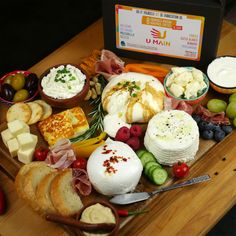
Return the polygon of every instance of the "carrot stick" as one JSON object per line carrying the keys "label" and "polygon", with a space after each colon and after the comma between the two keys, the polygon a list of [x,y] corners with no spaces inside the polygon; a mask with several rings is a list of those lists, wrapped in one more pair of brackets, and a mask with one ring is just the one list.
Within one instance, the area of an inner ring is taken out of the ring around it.
{"label": "carrot stick", "polygon": [[164,77],[168,74],[169,70],[163,67],[157,65],[147,64],[128,64],[125,66],[125,70],[127,71],[140,72],[150,74],[154,73],[155,76]]}

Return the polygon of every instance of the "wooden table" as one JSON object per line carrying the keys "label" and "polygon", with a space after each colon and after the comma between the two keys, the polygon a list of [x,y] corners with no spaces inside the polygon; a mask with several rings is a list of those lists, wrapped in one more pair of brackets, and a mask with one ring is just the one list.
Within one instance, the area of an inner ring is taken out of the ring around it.
{"label": "wooden table", "polygon": [[[120,235],[169,235],[167,236],[176,235],[202,235],[207,233],[226,213],[236,203],[236,189],[234,186],[236,179],[236,158],[235,160],[236,147],[235,143],[236,137],[236,132],[234,132],[217,145],[209,144],[214,146],[204,154],[191,168],[191,177],[208,173],[213,178],[210,182],[172,191],[162,194],[149,204],[150,212],[133,218],[130,223],[121,229]],[[27,236],[33,235],[35,236],[42,235],[58,236],[67,235],[63,229],[55,224],[46,222],[35,213],[21,200],[17,197],[13,183],[10,179],[0,172],[0,184],[3,188],[7,196],[8,204],[8,210],[6,214],[0,217],[0,235],[5,236],[22,235]],[[103,48],[102,27],[102,21],[99,20],[81,33],[37,64],[28,70],[40,74],[47,68],[56,64],[63,63],[79,63],[81,59],[89,55],[93,49],[99,49]],[[236,27],[228,22],[224,22],[219,46],[218,55],[236,55]],[[7,162],[4,158],[0,158],[0,165],[5,169],[9,166]],[[16,168],[9,171],[12,173],[18,173]],[[4,116],[0,115],[0,121],[4,122]],[[5,112],[1,110],[1,115]],[[93,41],[87,39],[94,39]]]}

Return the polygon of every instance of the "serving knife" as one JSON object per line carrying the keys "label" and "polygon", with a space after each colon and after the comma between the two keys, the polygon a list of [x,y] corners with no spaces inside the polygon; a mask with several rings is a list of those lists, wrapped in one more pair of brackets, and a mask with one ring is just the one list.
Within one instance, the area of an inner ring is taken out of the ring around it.
{"label": "serving knife", "polygon": [[109,201],[112,203],[120,205],[124,205],[133,203],[146,200],[155,195],[159,194],[159,193],[175,189],[182,187],[188,186],[203,182],[207,181],[211,179],[209,175],[203,175],[180,183],[165,187],[162,187],[152,192],[146,192],[132,193],[117,195],[110,199]]}

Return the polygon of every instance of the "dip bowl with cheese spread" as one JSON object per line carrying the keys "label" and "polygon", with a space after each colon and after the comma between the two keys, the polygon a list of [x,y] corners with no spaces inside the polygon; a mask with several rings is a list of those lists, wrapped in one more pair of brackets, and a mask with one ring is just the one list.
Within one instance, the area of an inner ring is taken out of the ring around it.
{"label": "dip bowl with cheese spread", "polygon": [[170,73],[165,77],[164,84],[164,88],[167,96],[173,98],[177,100],[185,101],[187,103],[191,105],[194,105],[200,103],[205,97],[209,89],[209,81],[206,75],[201,71],[193,67],[172,67]]}
{"label": "dip bowl with cheese spread", "polygon": [[64,108],[71,108],[78,105],[82,101],[83,101],[89,89],[89,79],[81,70],[77,65],[71,64],[61,64],[52,67],[46,70],[40,77],[38,86],[39,92],[42,98],[53,107]]}
{"label": "dip bowl with cheese spread", "polygon": [[105,201],[100,200],[102,201],[97,200],[99,201],[94,201],[87,204],[80,210],[76,216],[76,219],[81,221],[81,222],[93,224],[108,223],[114,223],[115,227],[110,231],[106,232],[97,232],[93,234],[92,232],[86,232],[79,229],[77,231],[78,234],[82,236],[91,236],[95,235],[112,236],[118,235],[119,227],[120,226],[118,214],[116,210],[112,205]]}
{"label": "dip bowl with cheese spread", "polygon": [[224,56],[214,59],[208,66],[207,71],[208,79],[209,77],[211,87],[216,91],[223,94],[231,94],[236,92],[236,57],[230,56]]}

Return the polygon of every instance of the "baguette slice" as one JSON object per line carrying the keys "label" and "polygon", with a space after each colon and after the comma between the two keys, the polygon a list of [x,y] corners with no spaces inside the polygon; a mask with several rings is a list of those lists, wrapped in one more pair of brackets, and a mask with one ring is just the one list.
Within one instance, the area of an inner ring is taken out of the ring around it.
{"label": "baguette slice", "polygon": [[42,179],[38,185],[36,192],[36,200],[39,206],[40,206],[40,210],[44,215],[44,213],[55,214],[57,213],[57,211],[53,205],[50,194],[50,191],[52,180],[58,175],[59,171],[55,171],[48,174]]}
{"label": "baguette slice", "polygon": [[74,188],[72,184],[72,169],[69,168],[64,170],[55,177],[52,182],[50,192],[52,201],[54,206],[59,213],[64,216],[69,216],[74,214],[78,212],[83,206],[83,205],[79,196]]}
{"label": "baguette slice", "polygon": [[37,211],[41,208],[40,207],[37,202],[36,197],[36,192],[38,185],[45,176],[50,173],[56,171],[56,170],[50,167],[49,168],[46,164],[42,166],[36,166],[31,168],[25,175],[24,186],[23,191],[24,193],[23,198],[26,199],[33,209]]}
{"label": "baguette slice", "polygon": [[46,166],[45,162],[37,161],[27,164],[23,165],[20,169],[15,179],[15,186],[17,193],[20,198],[24,198],[24,186],[25,176],[31,168],[36,167],[42,166]]}

